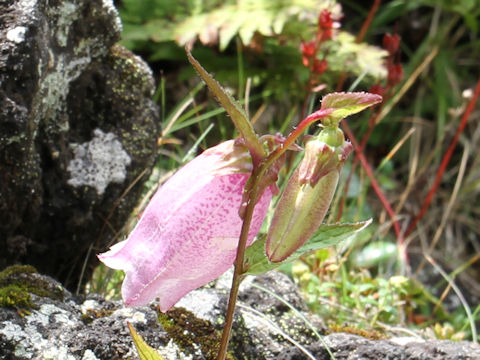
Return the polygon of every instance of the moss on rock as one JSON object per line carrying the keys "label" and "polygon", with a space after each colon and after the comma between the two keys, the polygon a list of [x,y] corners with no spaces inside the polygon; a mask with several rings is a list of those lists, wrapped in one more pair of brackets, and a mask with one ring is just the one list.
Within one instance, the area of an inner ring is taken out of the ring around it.
{"label": "moss on rock", "polygon": [[38,274],[36,269],[32,266],[28,265],[16,265],[5,268],[0,274],[0,307],[8,307],[23,311],[37,307],[32,296],[47,297],[52,299],[61,301],[64,297],[64,289],[60,286],[54,287],[45,278]]}
{"label": "moss on rock", "polygon": [[[175,308],[162,314],[159,309],[155,309],[158,314],[158,320],[164,329],[182,351],[189,354],[195,354],[195,348],[200,349],[203,356],[208,360],[216,358],[220,343],[221,335],[209,321],[197,318],[193,313],[183,308]],[[227,354],[227,359],[232,360],[234,359],[231,354]]]}

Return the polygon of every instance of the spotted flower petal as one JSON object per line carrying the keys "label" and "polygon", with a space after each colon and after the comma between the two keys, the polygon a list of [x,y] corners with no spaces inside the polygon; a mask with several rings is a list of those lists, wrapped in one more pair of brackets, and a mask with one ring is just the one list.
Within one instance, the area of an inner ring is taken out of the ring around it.
{"label": "spotted flower petal", "polygon": [[[182,168],[159,189],[145,210],[139,222],[127,240],[113,246],[110,251],[99,255],[99,259],[108,266],[117,269],[123,270],[126,274],[122,287],[122,295],[126,305],[133,306],[146,304],[158,297],[162,311],[166,311],[189,292],[215,279],[227,270],[234,262],[242,221],[238,213],[241,204],[243,188],[250,175],[251,159],[239,154],[238,149],[232,150],[235,146],[233,141],[228,141],[204,152]],[[248,238],[248,245],[251,244],[263,221],[272,196],[272,189],[268,187],[256,205]],[[244,161],[232,161],[232,153]]]}

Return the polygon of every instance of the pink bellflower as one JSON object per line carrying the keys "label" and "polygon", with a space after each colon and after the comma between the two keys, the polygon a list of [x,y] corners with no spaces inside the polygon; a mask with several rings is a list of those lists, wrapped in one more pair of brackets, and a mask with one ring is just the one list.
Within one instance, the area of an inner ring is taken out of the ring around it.
{"label": "pink bellflower", "polygon": [[[159,189],[149,203],[137,225],[127,239],[111,247],[109,251],[98,256],[106,266],[116,269],[123,270],[126,274],[122,287],[122,296],[127,306],[137,306],[147,304],[158,297],[161,311],[166,312],[187,293],[215,279],[231,267],[235,259],[242,223],[239,213],[242,203],[242,194],[252,169],[251,157],[245,146],[234,140],[230,140],[208,149],[183,167]],[[273,186],[268,186],[257,203],[249,232],[247,246],[252,243],[262,224],[273,194]]]}

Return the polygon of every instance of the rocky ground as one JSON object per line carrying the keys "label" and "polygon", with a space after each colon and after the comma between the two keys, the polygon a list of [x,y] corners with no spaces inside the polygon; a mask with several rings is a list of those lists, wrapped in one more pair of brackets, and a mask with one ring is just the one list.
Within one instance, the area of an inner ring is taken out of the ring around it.
{"label": "rocky ground", "polygon": [[[125,308],[120,301],[108,301],[97,295],[75,298],[57,282],[50,277],[38,274],[30,267],[14,267],[0,273],[0,359],[135,359],[137,355],[127,325],[129,321],[141,336],[167,360],[188,359],[215,359],[215,345],[218,341],[227,300],[228,276],[224,277],[207,287],[194,291],[181,300],[175,308],[165,314],[159,313],[156,302],[147,307]],[[414,337],[390,338],[375,340],[347,333],[326,333],[322,321],[309,313],[296,287],[285,275],[274,271],[260,277],[248,279],[242,285],[230,350],[233,359],[292,359],[332,359],[327,348],[337,360],[355,359],[456,360],[480,359],[480,346],[469,342],[455,342],[443,340],[428,341]],[[280,300],[267,292],[259,289],[255,285],[261,285],[284,300]],[[323,336],[320,340],[308,326],[312,326]],[[293,311],[290,305],[299,312]]]}

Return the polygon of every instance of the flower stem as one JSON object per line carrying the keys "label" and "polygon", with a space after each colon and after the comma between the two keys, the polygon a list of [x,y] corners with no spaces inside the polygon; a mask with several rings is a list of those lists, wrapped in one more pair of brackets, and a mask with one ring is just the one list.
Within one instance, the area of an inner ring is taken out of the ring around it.
{"label": "flower stem", "polygon": [[249,195],[248,202],[245,211],[236,257],[234,264],[234,272],[230,292],[224,327],[220,344],[220,347],[217,356],[217,360],[225,360],[226,355],[227,353],[234,316],[237,298],[240,284],[244,277],[244,256],[250,227],[255,205],[255,201],[251,200],[257,198],[257,192],[259,188],[259,183],[262,177],[264,167],[261,167],[254,170],[251,176],[255,179],[252,185],[252,190]]}
{"label": "flower stem", "polygon": [[274,151],[252,171],[252,182],[249,189],[245,189],[249,194],[243,218],[243,222],[238,245],[236,257],[234,264],[234,271],[225,320],[220,346],[217,356],[217,360],[225,360],[228,348],[238,294],[240,284],[243,279],[245,271],[244,266],[244,257],[248,236],[250,226],[256,201],[262,194],[257,194],[262,187],[260,186],[264,176],[277,159],[285,152],[306,129],[310,125],[314,122],[331,113],[331,110],[319,110],[304,119],[292,133],[287,138],[281,147],[279,147]]}

